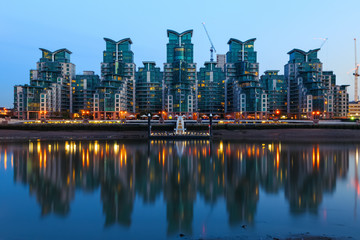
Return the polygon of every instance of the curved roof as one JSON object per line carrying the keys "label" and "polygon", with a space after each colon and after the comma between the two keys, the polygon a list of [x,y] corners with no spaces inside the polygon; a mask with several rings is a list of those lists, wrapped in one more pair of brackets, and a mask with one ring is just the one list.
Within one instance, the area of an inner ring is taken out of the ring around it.
{"label": "curved roof", "polygon": [[44,51],[54,54],[64,51],[70,54],[72,54],[72,52],[65,48],[59,49],[53,52],[52,52],[48,50],[43,48],[39,48],[40,50],[44,52]]}
{"label": "curved roof", "polygon": [[131,44],[132,44],[132,40],[129,38],[125,38],[118,41],[117,42],[113,40],[108,38],[104,38],[105,41],[108,41],[116,44],[120,44],[124,42],[128,42],[127,41]]}
{"label": "curved roof", "polygon": [[167,32],[167,34],[168,38],[170,33],[180,36],[178,37],[180,37],[186,34],[190,33],[192,37],[193,30],[192,29],[184,31],[185,32],[179,33],[173,30],[168,29]]}
{"label": "curved roof", "polygon": [[145,64],[152,64],[156,65],[156,62],[154,61],[144,61],[142,62],[145,66]]}
{"label": "curved roof", "polygon": [[215,61],[205,61],[204,65],[215,64],[216,66],[217,62]]}
{"label": "curved roof", "polygon": [[245,41],[244,42],[237,39],[231,38],[230,39],[227,44],[232,44],[230,43],[235,42],[240,44],[244,44],[249,42],[257,40],[255,39],[257,38],[252,38]]}
{"label": "curved roof", "polygon": [[304,51],[299,49],[294,49],[288,52],[287,54],[292,54],[293,52],[297,52],[304,55],[307,55],[313,52],[316,52],[320,50],[320,48],[318,48],[316,49],[310,50],[307,52]]}
{"label": "curved roof", "polygon": [[264,71],[265,75],[267,73],[274,72],[278,73],[280,70],[268,70]]}

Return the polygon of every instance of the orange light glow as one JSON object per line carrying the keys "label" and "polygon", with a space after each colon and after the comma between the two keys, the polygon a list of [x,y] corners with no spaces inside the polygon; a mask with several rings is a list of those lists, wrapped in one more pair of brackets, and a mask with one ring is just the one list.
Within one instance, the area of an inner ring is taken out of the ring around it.
{"label": "orange light glow", "polygon": [[43,152],[39,151],[39,165],[41,169],[42,167],[42,153]]}
{"label": "orange light glow", "polygon": [[45,148],[44,150],[44,168],[46,168],[47,164],[47,156]]}
{"label": "orange light glow", "polygon": [[317,168],[319,169],[320,158],[319,147],[317,147]]}
{"label": "orange light glow", "polygon": [[280,155],[279,151],[279,147],[277,147],[276,154],[276,163],[277,169],[279,169]]}
{"label": "orange light glow", "polygon": [[7,153],[5,149],[4,156],[4,169],[7,170]]}
{"label": "orange light glow", "polygon": [[313,146],[312,159],[312,163],[314,169],[315,166],[315,149]]}

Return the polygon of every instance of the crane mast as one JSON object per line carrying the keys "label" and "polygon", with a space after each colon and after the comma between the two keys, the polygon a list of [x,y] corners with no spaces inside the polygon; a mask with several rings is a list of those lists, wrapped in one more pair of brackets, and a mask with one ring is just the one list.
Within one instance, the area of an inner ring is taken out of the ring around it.
{"label": "crane mast", "polygon": [[358,83],[359,71],[358,73],[359,67],[357,63],[357,59],[356,46],[356,38],[354,38],[355,54],[355,65],[354,82],[354,101],[358,102]]}
{"label": "crane mast", "polygon": [[213,52],[216,52],[216,50],[209,35],[207,30],[205,26],[205,25],[204,21],[202,24],[206,33],[208,38],[211,45],[210,50],[210,61],[213,62],[214,60],[213,56]]}
{"label": "crane mast", "polygon": [[315,39],[322,40],[323,41],[319,48],[321,49],[327,41],[329,39],[327,38],[313,38]]}
{"label": "crane mast", "polygon": [[321,40],[323,40],[323,42],[320,47],[320,49],[321,49],[328,39],[329,38],[325,38]]}

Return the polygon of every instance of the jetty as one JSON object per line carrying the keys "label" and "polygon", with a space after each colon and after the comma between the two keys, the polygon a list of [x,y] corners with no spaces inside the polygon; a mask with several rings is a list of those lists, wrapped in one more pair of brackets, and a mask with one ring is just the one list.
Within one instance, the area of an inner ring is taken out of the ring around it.
{"label": "jetty", "polygon": [[210,139],[212,136],[212,115],[210,118],[209,130],[207,131],[188,131],[186,130],[184,120],[182,116],[178,116],[177,118],[176,125],[173,132],[169,132],[165,131],[161,132],[152,132],[151,129],[151,120],[150,122],[151,117],[149,115],[148,118],[148,138],[150,139],[165,140],[185,140],[198,139],[196,140],[203,139]]}

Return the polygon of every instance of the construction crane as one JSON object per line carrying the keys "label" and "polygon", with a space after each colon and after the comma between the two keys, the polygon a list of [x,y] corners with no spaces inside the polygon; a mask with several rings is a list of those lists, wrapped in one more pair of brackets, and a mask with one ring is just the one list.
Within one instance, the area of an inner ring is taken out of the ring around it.
{"label": "construction crane", "polygon": [[323,42],[319,48],[321,49],[328,39],[329,38],[315,38],[313,39],[318,39],[323,41]]}
{"label": "construction crane", "polygon": [[358,69],[359,71],[359,65],[357,64],[357,60],[356,43],[356,38],[354,38],[355,55],[355,72],[353,73],[354,77],[354,101],[357,102],[358,100],[358,80],[359,74]]}
{"label": "construction crane", "polygon": [[206,33],[208,38],[211,45],[210,50],[210,61],[213,62],[214,60],[213,56],[213,52],[217,53],[216,52],[216,50],[209,35],[207,30],[205,26],[205,25],[204,21],[202,24]]}

